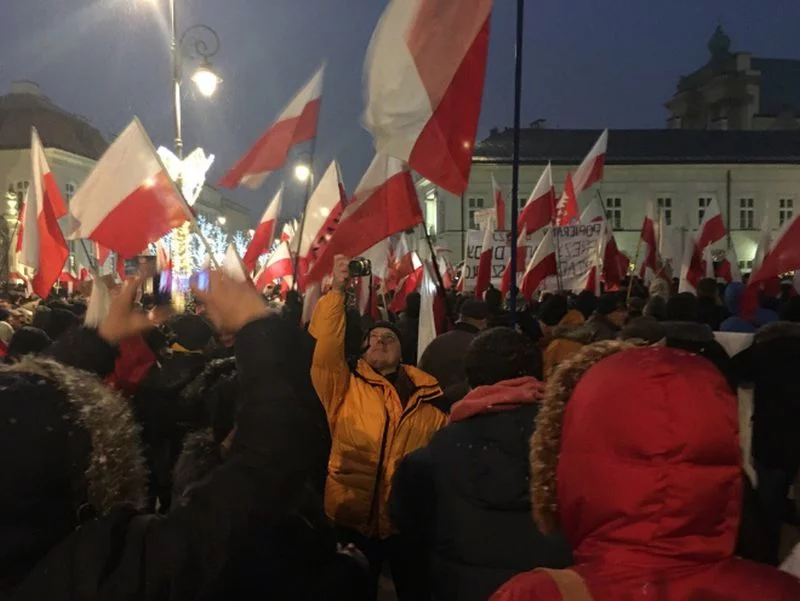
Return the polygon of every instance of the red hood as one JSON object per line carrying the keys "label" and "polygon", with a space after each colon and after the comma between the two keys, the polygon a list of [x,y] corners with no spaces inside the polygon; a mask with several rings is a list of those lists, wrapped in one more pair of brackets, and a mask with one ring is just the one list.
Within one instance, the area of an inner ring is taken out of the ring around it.
{"label": "red hood", "polygon": [[493,385],[477,387],[469,392],[466,397],[454,404],[451,410],[450,422],[457,422],[479,414],[512,410],[520,405],[538,402],[542,398],[544,390],[544,384],[535,378],[526,376],[499,382]]}
{"label": "red hood", "polygon": [[563,425],[560,456],[557,468],[557,492],[561,525],[575,551],[577,562],[594,560],[644,568],[717,561],[732,557],[741,510],[741,460],[738,439],[737,403],[720,373],[706,360],[677,349],[641,348],[608,357],[589,369],[578,382],[568,402]]}

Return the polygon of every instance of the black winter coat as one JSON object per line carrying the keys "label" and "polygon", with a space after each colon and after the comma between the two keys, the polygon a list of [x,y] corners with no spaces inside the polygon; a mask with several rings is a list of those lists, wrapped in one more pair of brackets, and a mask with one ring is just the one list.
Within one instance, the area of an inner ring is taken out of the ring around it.
{"label": "black winter coat", "polygon": [[[239,425],[226,461],[187,493],[166,517],[157,517],[122,508],[87,522],[61,542],[13,588],[0,591],[0,599],[47,601],[237,599],[291,598],[296,599],[325,599],[312,591],[325,567],[324,562],[336,558],[333,541],[298,559],[292,553],[300,543],[281,536],[298,534],[293,530],[282,532],[281,525],[317,495],[316,513],[322,516],[321,493],[331,441],[326,418],[307,373],[314,344],[287,321],[268,317],[245,326],[236,337],[236,351],[243,403],[238,418]],[[95,368],[100,362],[109,370],[113,368],[113,351],[94,335]],[[238,565],[257,556],[263,561],[263,569],[253,578],[242,580]],[[87,356],[72,348],[72,356],[84,367],[92,368]],[[302,519],[314,522],[314,512],[308,512]],[[312,527],[311,537],[318,541]]]}
{"label": "black winter coat", "polygon": [[545,537],[537,531],[532,518],[530,498],[529,443],[539,405],[528,405],[511,411],[479,415],[449,425],[435,435],[428,446],[411,454],[401,463],[395,478],[391,503],[392,519],[402,533],[416,537],[428,550],[431,561],[431,575],[434,598],[438,601],[486,601],[496,589],[514,575],[538,567],[564,568],[572,563],[571,553],[565,541],[559,537]]}

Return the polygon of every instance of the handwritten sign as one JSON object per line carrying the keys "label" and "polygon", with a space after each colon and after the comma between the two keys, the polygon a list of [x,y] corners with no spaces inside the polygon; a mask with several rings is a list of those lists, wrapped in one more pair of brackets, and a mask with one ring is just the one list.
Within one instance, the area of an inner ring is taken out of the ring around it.
{"label": "handwritten sign", "polygon": [[591,268],[599,265],[603,250],[604,239],[602,222],[583,225],[577,225],[554,228],[553,232],[555,241],[562,289],[567,290],[580,291],[584,289]]}
{"label": "handwritten sign", "polygon": [[[465,267],[464,274],[464,292],[474,291],[477,279],[478,266],[483,246],[484,231],[468,230],[466,237],[466,244],[464,262]],[[501,231],[493,233],[493,248],[491,282],[495,287],[499,288],[505,268],[510,260],[511,254],[510,233]],[[533,253],[533,246],[527,246],[526,265]]]}

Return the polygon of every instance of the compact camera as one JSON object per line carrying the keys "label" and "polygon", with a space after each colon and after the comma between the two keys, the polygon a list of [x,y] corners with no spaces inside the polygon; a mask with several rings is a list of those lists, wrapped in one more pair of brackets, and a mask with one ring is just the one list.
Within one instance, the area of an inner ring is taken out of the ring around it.
{"label": "compact camera", "polygon": [[348,262],[348,271],[350,277],[365,277],[370,276],[372,272],[371,267],[371,261],[363,257],[357,257]]}

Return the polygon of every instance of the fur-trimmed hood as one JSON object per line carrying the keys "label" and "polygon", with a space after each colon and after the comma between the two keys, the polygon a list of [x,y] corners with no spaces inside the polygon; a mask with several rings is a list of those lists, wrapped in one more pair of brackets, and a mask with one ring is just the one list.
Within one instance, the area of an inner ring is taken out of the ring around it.
{"label": "fur-trimmed hood", "polygon": [[756,331],[754,343],[757,344],[780,338],[800,338],[800,323],[789,322],[783,321],[779,321],[763,326]]}
{"label": "fur-trimmed hood", "polygon": [[736,401],[722,377],[709,363],[684,350],[661,347],[634,348],[629,342],[613,341],[588,346],[557,370],[548,386],[531,443],[533,511],[542,532],[550,533],[560,526],[575,551],[577,562],[598,561],[657,569],[683,562],[709,563],[729,558],[733,555],[741,509],[741,469]]}
{"label": "fur-trimmed hood", "polygon": [[121,505],[130,505],[139,510],[145,505],[147,474],[139,440],[139,430],[127,402],[115,391],[94,376],[44,357],[27,356],[17,364],[0,367],[0,373],[30,374],[46,379],[65,395],[67,403],[65,419],[70,421],[72,427],[86,430],[91,440],[91,453],[87,460],[85,475],[87,488],[86,499],[91,507],[102,516]]}

